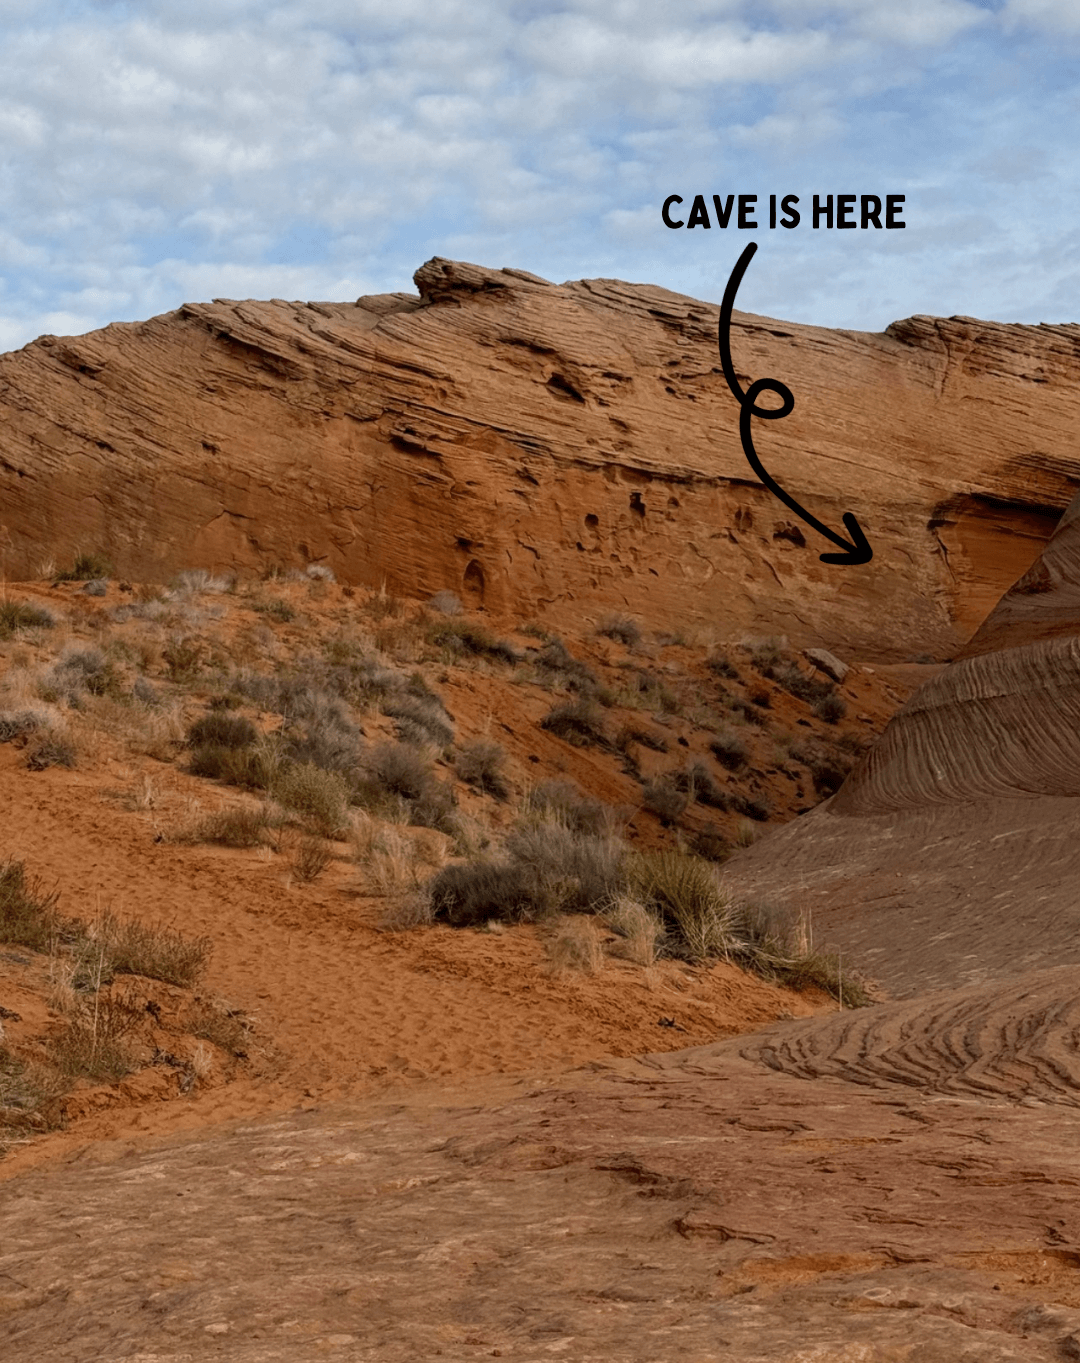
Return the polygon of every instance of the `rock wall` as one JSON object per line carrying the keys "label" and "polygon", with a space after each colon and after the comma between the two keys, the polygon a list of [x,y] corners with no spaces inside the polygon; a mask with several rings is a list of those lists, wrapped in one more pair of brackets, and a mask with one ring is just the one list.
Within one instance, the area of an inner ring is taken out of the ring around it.
{"label": "rock wall", "polygon": [[1080,483],[1073,433],[1080,410],[1080,326],[1030,327],[913,317],[878,335],[817,329],[736,313],[732,354],[743,377],[777,376],[794,389],[796,409],[784,422],[756,423],[757,446],[772,474],[822,520],[840,529],[842,512],[855,511],[875,548],[871,564],[849,569],[819,563],[824,544],[755,481],[738,444],[738,410],[719,371],[715,306],[649,286],[594,279],[556,286],[524,273],[433,260],[416,272],[419,295],[393,294],[348,303],[213,302],[74,338],[45,337],[0,359],[0,536],[9,580],[69,561],[77,550],[103,551],[124,575],[154,580],[192,566],[249,570],[322,561],[344,580],[420,596],[447,587],[492,612],[562,621],[626,610],[655,626],[775,633],[871,658],[950,657],[1033,560]]}

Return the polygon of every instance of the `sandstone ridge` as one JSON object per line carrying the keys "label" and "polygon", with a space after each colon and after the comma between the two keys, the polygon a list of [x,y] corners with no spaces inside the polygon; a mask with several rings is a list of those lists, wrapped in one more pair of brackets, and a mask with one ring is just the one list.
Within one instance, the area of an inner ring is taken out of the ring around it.
{"label": "sandstone ridge", "polygon": [[44,557],[62,566],[79,550],[101,551],[128,577],[154,579],[187,568],[248,569],[325,562],[342,580],[419,596],[447,587],[493,612],[566,621],[614,609],[637,613],[646,623],[788,634],[797,642],[886,659],[952,655],[1035,558],[1080,482],[1073,432],[1080,409],[1080,328],[913,317],[878,334],[832,331],[736,313],[731,347],[742,377],[780,377],[796,394],[794,414],[755,433],[768,469],[816,516],[839,529],[844,511],[856,513],[875,549],[871,564],[845,570],[818,562],[828,548],[754,480],[739,445],[737,410],[721,376],[716,343],[717,307],[655,287],[598,279],[554,285],[529,274],[433,259],[416,272],[417,294],[380,295],[348,303],[217,301],[74,338],[44,337],[0,359],[0,514],[8,579],[39,572]]}

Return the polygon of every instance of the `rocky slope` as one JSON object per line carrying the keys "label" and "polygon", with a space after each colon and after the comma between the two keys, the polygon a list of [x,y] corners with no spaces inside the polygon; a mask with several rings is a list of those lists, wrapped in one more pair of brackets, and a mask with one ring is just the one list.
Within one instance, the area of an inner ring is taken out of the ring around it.
{"label": "rocky slope", "polygon": [[747,897],[795,896],[828,934],[843,942],[863,965],[900,993],[1011,976],[1021,969],[1080,961],[1080,917],[1074,893],[1080,871],[1080,552],[1080,498],[1070,506],[1043,556],[1002,601],[961,659],[924,684],[898,712],[882,737],[831,801],[736,858],[727,877],[734,891]]}
{"label": "rocky slope", "polygon": [[6,576],[28,576],[48,557],[63,566],[79,550],[103,551],[123,574],[149,580],[192,566],[247,568],[323,561],[345,580],[419,596],[448,587],[496,613],[537,614],[559,626],[616,607],[656,624],[766,631],[875,658],[950,657],[1035,557],[1080,481],[1073,434],[1080,405],[1078,326],[1007,326],[964,319],[908,318],[879,335],[828,331],[738,313],[733,331],[734,363],[745,377],[780,377],[796,394],[793,415],[756,432],[767,467],[818,517],[839,528],[842,512],[856,512],[876,551],[870,565],[843,569],[819,563],[823,545],[753,478],[739,445],[737,409],[722,380],[716,342],[717,307],[653,287],[599,279],[556,286],[526,274],[433,259],[415,274],[419,295],[393,294],[346,303],[214,302],[71,339],[48,336],[0,359],[0,515]]}

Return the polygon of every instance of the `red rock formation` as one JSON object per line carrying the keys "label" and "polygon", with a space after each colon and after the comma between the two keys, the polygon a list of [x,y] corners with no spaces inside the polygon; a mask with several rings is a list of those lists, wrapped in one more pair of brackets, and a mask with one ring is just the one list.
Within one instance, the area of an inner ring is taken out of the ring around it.
{"label": "red rock formation", "polygon": [[1008,594],[970,644],[966,656],[941,672],[912,696],[833,799],[742,855],[729,868],[730,885],[748,898],[782,896],[812,913],[820,929],[842,943],[889,986],[908,995],[936,986],[1004,978],[1026,968],[1080,962],[1080,801],[1080,497],[1069,508],[1043,556]]}
{"label": "red rock formation", "polygon": [[908,318],[878,335],[806,327],[737,314],[732,352],[743,375],[779,377],[795,391],[795,413],[755,432],[769,470],[816,515],[839,528],[843,511],[856,512],[876,550],[870,565],[843,569],[818,562],[824,545],[756,483],[740,449],[736,408],[718,368],[715,306],[648,286],[599,279],[554,286],[525,273],[433,260],[416,272],[419,297],[396,293],[345,304],[219,301],[69,339],[46,337],[0,359],[0,518],[11,535],[6,574],[25,577],[50,557],[63,564],[78,550],[104,550],[123,574],[146,579],[194,566],[242,568],[324,561],[344,579],[420,595],[449,587],[494,611],[566,620],[618,608],[651,622],[788,633],[795,641],[885,658],[952,654],[1037,553],[1080,481],[1073,434],[1080,409],[1080,328],[1006,326],[961,319]]}

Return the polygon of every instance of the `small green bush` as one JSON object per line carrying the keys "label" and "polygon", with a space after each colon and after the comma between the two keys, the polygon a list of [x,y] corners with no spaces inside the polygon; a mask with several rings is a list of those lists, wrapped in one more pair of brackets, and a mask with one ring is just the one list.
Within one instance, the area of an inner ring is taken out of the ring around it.
{"label": "small green bush", "polygon": [[101,553],[80,553],[76,557],[71,568],[60,573],[55,580],[59,582],[68,582],[107,579],[113,574],[113,567],[109,560]]}
{"label": "small green bush", "polygon": [[672,953],[694,960],[730,956],[737,917],[729,899],[721,890],[710,863],[701,858],[682,853],[666,851],[634,854],[629,860],[628,867],[631,890],[637,899],[655,911],[663,922]]}
{"label": "small green bush", "polygon": [[432,623],[427,630],[428,642],[456,656],[469,655],[513,666],[520,661],[520,655],[508,641],[496,638],[480,625],[466,620],[444,619]]}

